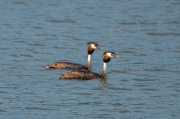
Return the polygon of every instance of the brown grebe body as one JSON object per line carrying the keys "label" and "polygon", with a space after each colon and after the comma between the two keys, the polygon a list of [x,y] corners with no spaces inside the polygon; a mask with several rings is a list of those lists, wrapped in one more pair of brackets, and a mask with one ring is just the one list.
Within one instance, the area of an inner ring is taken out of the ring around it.
{"label": "brown grebe body", "polygon": [[88,42],[87,44],[89,45],[88,50],[87,62],[86,65],[76,64],[78,63],[63,62],[56,62],[52,64],[44,66],[46,67],[44,68],[50,68],[61,69],[65,69],[80,70],[87,70],[91,71],[92,69],[91,59],[91,55],[92,55],[95,49],[101,49],[97,43],[93,42]]}

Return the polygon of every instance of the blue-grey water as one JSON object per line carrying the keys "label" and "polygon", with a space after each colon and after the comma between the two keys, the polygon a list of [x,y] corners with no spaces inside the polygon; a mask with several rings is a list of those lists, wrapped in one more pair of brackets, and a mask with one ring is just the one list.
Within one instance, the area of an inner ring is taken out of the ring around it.
{"label": "blue-grey water", "polygon": [[[86,1],[80,0],[2,0],[0,2],[0,85],[0,118],[4,118],[8,119],[13,118],[39,118],[47,119],[64,118],[77,118],[82,119],[86,118],[131,119],[149,118],[164,119],[179,119],[180,115],[180,0],[88,0]],[[100,73],[102,69],[102,60],[104,51],[114,51],[120,59],[112,59],[108,65],[108,78],[105,80],[101,79],[97,79],[85,81],[77,80],[63,80],[59,79],[61,73],[69,72],[69,70],[55,69],[45,69],[44,66],[58,61],[64,61],[85,64],[87,56],[87,42],[94,41],[98,43],[104,50],[96,50],[92,57],[93,71]]]}

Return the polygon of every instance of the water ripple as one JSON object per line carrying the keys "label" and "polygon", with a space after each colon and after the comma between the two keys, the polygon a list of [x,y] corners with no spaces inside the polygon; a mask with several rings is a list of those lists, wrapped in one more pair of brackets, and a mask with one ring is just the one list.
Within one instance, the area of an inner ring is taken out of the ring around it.
{"label": "water ripple", "polygon": [[73,20],[67,19],[61,20],[57,20],[54,19],[50,20],[46,20],[47,22],[54,23],[75,23],[75,21]]}
{"label": "water ripple", "polygon": [[[156,0],[147,1],[137,0],[93,0],[85,1],[79,0],[73,1],[61,0],[49,1],[51,0],[29,1],[20,1],[0,0],[0,13],[1,37],[0,48],[1,54],[0,58],[1,62],[0,81],[0,118],[60,118],[108,118],[117,119],[115,118],[130,119],[135,118],[139,119],[144,118],[154,118],[163,119],[180,118],[180,112],[179,84],[180,71],[179,66],[180,62],[180,58],[179,54],[180,50],[180,32],[179,1],[175,0],[158,1]],[[121,59],[112,58],[108,65],[108,77],[105,79],[97,79],[85,81],[77,80],[59,80],[59,75],[70,70],[54,69],[45,69],[44,65],[50,64],[59,61],[65,61],[85,64],[87,59],[87,42],[91,41],[97,42],[105,50],[95,50],[92,56],[93,71],[99,73],[102,71],[103,55],[103,51],[114,51]]]}

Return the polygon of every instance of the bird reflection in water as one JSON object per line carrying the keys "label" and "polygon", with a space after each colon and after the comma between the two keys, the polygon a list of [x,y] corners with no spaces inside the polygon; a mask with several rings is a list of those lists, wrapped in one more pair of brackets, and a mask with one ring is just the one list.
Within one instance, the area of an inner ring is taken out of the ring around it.
{"label": "bird reflection in water", "polygon": [[100,81],[99,87],[102,88],[106,88],[107,80],[107,78],[101,78]]}

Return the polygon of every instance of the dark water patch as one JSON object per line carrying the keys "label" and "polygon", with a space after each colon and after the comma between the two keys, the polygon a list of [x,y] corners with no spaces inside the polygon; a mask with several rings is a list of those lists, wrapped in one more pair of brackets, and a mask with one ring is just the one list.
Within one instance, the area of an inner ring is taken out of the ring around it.
{"label": "dark water patch", "polygon": [[1,91],[0,92],[1,93],[7,93],[9,92]]}
{"label": "dark water patch", "polygon": [[27,5],[27,3],[21,1],[19,2],[13,2],[13,4],[18,4],[23,5]]}
{"label": "dark water patch", "polygon": [[19,54],[19,56],[27,57],[34,58],[33,56],[26,54]]}
{"label": "dark water patch", "polygon": [[41,36],[41,34],[33,34],[36,36]]}
{"label": "dark water patch", "polygon": [[57,110],[55,109],[43,108],[37,107],[27,107],[24,109],[29,110]]}
{"label": "dark water patch", "polygon": [[154,51],[164,51],[157,48],[155,48]]}
{"label": "dark water patch", "polygon": [[10,61],[17,62],[23,62],[20,60],[12,60]]}
{"label": "dark water patch", "polygon": [[155,29],[144,29],[139,31],[153,31],[153,32],[158,30]]}
{"label": "dark water patch", "polygon": [[51,48],[58,49],[66,49],[66,47],[61,47],[61,48],[58,46],[54,46]]}
{"label": "dark water patch", "polygon": [[125,79],[122,80],[120,81],[127,82],[130,80],[123,80]]}
{"label": "dark water patch", "polygon": [[153,96],[155,95],[149,97],[158,98],[162,96],[155,96],[157,95]]}
{"label": "dark water patch", "polygon": [[121,113],[129,113],[131,111],[125,110],[122,110],[117,112]]}
{"label": "dark water patch", "polygon": [[2,98],[6,100],[7,99],[7,100],[16,99],[20,97],[16,97],[16,98]]}
{"label": "dark water patch", "polygon": [[179,86],[177,85],[172,85],[170,86],[165,87],[167,88],[179,88]]}
{"label": "dark water patch", "polygon": [[179,45],[175,47],[178,49],[180,49],[180,45]]}
{"label": "dark water patch", "polygon": [[158,91],[160,90],[149,88],[144,88],[139,90],[148,91]]}
{"label": "dark water patch", "polygon": [[140,15],[134,15],[131,17],[135,17],[142,18],[144,17]]}
{"label": "dark water patch", "polygon": [[48,4],[48,6],[57,7],[61,6],[59,5],[61,4],[50,3],[52,4]]}
{"label": "dark water patch", "polygon": [[[170,94],[171,98],[172,97],[178,98],[180,96],[177,94]],[[175,91],[180,92],[180,90],[176,91],[178,90]]]}
{"label": "dark water patch", "polygon": [[[45,38],[45,40],[48,40],[53,41],[54,40],[55,41],[60,39],[56,38]],[[57,35],[57,37],[58,37],[58,36]]]}
{"label": "dark water patch", "polygon": [[[0,108],[0,112],[6,112],[8,111],[2,110]],[[0,115],[1,115],[1,114],[0,113]]]}
{"label": "dark water patch", "polygon": [[0,25],[10,26],[12,24],[2,24]]}
{"label": "dark water patch", "polygon": [[156,36],[176,36],[176,37],[180,36],[180,33],[147,33],[147,35]]}
{"label": "dark water patch", "polygon": [[[74,36],[68,35],[69,36],[62,35],[62,37],[74,38]],[[68,31],[68,33],[69,33],[69,32]]]}
{"label": "dark water patch", "polygon": [[73,38],[73,40],[78,41],[82,41],[82,39],[77,38]]}
{"label": "dark water patch", "polygon": [[54,23],[75,23],[75,21],[73,20],[67,19],[61,20],[57,20],[54,19],[50,20],[46,20],[47,22]]}
{"label": "dark water patch", "polygon": [[124,69],[122,70],[112,70],[108,72],[111,73],[116,73],[121,74],[122,73],[127,74],[131,74],[132,70],[130,69]]}
{"label": "dark water patch", "polygon": [[134,62],[134,63],[131,64],[146,64],[148,63],[138,62]]}
{"label": "dark water patch", "polygon": [[67,47],[63,47],[55,46],[51,48],[58,49],[70,49]]}
{"label": "dark water patch", "polygon": [[58,36],[53,34],[49,34],[49,36],[55,37],[59,37]]}
{"label": "dark water patch", "polygon": [[0,50],[9,50],[9,48],[0,48]]}
{"label": "dark water patch", "polygon": [[81,102],[83,103],[78,103],[78,105],[90,105],[90,103],[88,102]]}
{"label": "dark water patch", "polygon": [[114,106],[119,106],[124,104],[118,103],[108,103]]}
{"label": "dark water patch", "polygon": [[48,34],[41,34],[41,36],[48,36]]}
{"label": "dark water patch", "polygon": [[126,88],[119,88],[113,87],[109,87],[109,89],[116,90],[132,90],[134,89]]}
{"label": "dark water patch", "polygon": [[152,44],[157,44],[157,45],[161,43],[159,42],[152,42]]}
{"label": "dark water patch", "polygon": [[151,26],[157,26],[158,23],[154,22],[148,22],[150,23],[146,22],[139,22],[139,24]]}
{"label": "dark water patch", "polygon": [[26,41],[20,40],[16,40],[11,42],[22,43],[28,43]]}
{"label": "dark water patch", "polygon": [[165,72],[169,70],[158,68],[153,68],[151,69],[144,69],[144,71],[155,72]]}
{"label": "dark water patch", "polygon": [[40,43],[35,43],[37,44],[29,44],[27,45],[38,46],[46,46]]}
{"label": "dark water patch", "polygon": [[159,79],[148,79],[144,78],[146,79],[140,79],[134,78],[131,80],[140,81],[155,81]]}
{"label": "dark water patch", "polygon": [[110,70],[112,71],[109,71],[109,73],[121,73],[126,71],[113,70]]}
{"label": "dark water patch", "polygon": [[178,32],[178,30],[176,29],[170,28],[166,29],[172,32]]}
{"label": "dark water patch", "polygon": [[135,105],[146,105],[143,103],[134,103],[136,104],[132,104]]}
{"label": "dark water patch", "polygon": [[[175,91],[180,92],[180,89],[175,89]],[[178,86],[178,88],[179,88],[179,87]],[[176,94],[176,96],[177,96],[177,95]]]}
{"label": "dark water patch", "polygon": [[139,113],[147,113],[144,111],[134,111],[132,112]]}
{"label": "dark water patch", "polygon": [[126,25],[137,25],[137,23],[129,22],[122,22],[117,24]]}
{"label": "dark water patch", "polygon": [[120,53],[135,53],[137,52],[131,51],[126,51],[128,50],[124,51],[120,51]]}
{"label": "dark water patch", "polygon": [[92,95],[92,93],[72,93],[75,94],[86,95]]}
{"label": "dark water patch", "polygon": [[173,84],[173,85],[177,85],[180,86],[180,83],[178,82],[174,83]]}
{"label": "dark water patch", "polygon": [[[36,93],[34,92],[26,92],[22,93],[19,93],[23,95],[28,95],[28,94],[32,95],[36,95]],[[29,88],[24,88],[27,90],[29,90]],[[36,102],[39,103],[41,102]]]}
{"label": "dark water patch", "polygon": [[175,52],[179,53],[180,51],[170,51],[170,52],[174,53],[172,52],[177,53]]}
{"label": "dark water patch", "polygon": [[131,86],[142,87],[147,87],[149,85],[136,84],[138,85],[133,85]]}
{"label": "dark water patch", "polygon": [[[33,34],[36,36],[41,36],[39,37],[43,36],[47,36],[58,37],[57,35],[51,34]],[[55,40],[55,39],[49,38],[45,38],[51,40]],[[56,40],[57,40],[58,39],[56,39]]]}
{"label": "dark water patch", "polygon": [[147,56],[147,54],[143,53],[139,53],[141,54],[132,54],[135,56]]}
{"label": "dark water patch", "polygon": [[[85,15],[92,17],[96,15],[93,14],[87,14]],[[103,18],[101,16],[97,16],[97,18]]]}
{"label": "dark water patch", "polygon": [[90,29],[94,29],[96,28],[90,27],[81,27],[80,28]]}
{"label": "dark water patch", "polygon": [[33,27],[31,28],[38,29],[43,29],[45,28],[39,27]]}
{"label": "dark water patch", "polygon": [[164,24],[180,24],[180,21],[173,21],[169,20],[171,21],[167,20],[169,21],[164,21]]}
{"label": "dark water patch", "polygon": [[10,54],[9,56],[15,57],[19,57],[19,55],[15,54]]}
{"label": "dark water patch", "polygon": [[27,49],[25,50],[30,51],[37,54],[39,53],[37,52],[32,49],[27,48]]}
{"label": "dark water patch", "polygon": [[101,119],[107,118],[108,115],[109,117],[109,114],[101,114],[103,115],[99,114],[98,116],[94,116],[90,115],[87,117],[93,116],[90,118],[94,118],[98,119],[103,118]]}

